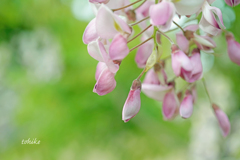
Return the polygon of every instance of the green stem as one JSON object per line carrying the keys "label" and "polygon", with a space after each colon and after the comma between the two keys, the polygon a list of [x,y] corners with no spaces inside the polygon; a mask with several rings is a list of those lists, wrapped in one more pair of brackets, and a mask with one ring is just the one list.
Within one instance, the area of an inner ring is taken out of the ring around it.
{"label": "green stem", "polygon": [[126,43],[128,43],[132,41],[138,37],[148,29],[153,25],[150,25],[142,31],[130,40]]}
{"label": "green stem", "polygon": [[207,88],[206,83],[204,78],[202,78],[202,81],[206,92],[208,97],[211,104],[213,104],[211,99],[210,96],[210,95]]}
{"label": "green stem", "polygon": [[130,4],[120,8],[114,9],[112,9],[113,12],[116,11],[124,9],[129,7],[143,0],[138,0]]}
{"label": "green stem", "polygon": [[130,48],[130,52],[139,47],[153,38],[154,37],[151,37],[149,38],[143,42],[131,49]]}

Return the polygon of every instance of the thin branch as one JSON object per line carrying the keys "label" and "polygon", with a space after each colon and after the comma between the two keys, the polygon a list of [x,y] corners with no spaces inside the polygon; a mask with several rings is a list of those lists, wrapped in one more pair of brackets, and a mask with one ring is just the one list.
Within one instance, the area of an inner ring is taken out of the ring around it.
{"label": "thin branch", "polygon": [[150,18],[149,16],[145,18],[134,23],[130,24],[130,26],[134,26]]}
{"label": "thin branch", "polygon": [[202,81],[206,92],[210,102],[212,105],[212,99],[211,101],[210,95],[207,88],[206,83],[204,78],[202,78]]}
{"label": "thin branch", "polygon": [[114,9],[112,9],[113,12],[116,11],[124,9],[129,7],[143,0],[138,0],[130,4],[120,8]]}
{"label": "thin branch", "polygon": [[154,37],[151,37],[149,38],[143,42],[131,49],[130,48],[130,52],[139,47],[153,38]]}
{"label": "thin branch", "polygon": [[145,67],[139,76],[138,76],[137,80],[141,80],[140,79],[143,75],[145,72],[146,68]]}
{"label": "thin branch", "polygon": [[153,25],[150,25],[142,31],[130,40],[126,43],[128,43],[132,41],[138,37],[148,29]]}
{"label": "thin branch", "polygon": [[159,32],[169,40],[171,44],[175,44],[174,43],[171,39],[170,37],[169,37],[164,33],[159,30],[157,31]]}
{"label": "thin branch", "polygon": [[177,23],[174,21],[173,22],[177,27],[181,29],[183,33],[185,32],[181,26]]}

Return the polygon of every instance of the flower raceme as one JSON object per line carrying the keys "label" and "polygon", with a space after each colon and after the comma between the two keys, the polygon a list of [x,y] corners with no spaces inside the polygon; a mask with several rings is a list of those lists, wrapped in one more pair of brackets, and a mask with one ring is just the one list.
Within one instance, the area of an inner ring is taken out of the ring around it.
{"label": "flower raceme", "polygon": [[[193,113],[193,107],[196,102],[197,96],[196,86],[198,81],[203,77],[203,69],[201,57],[201,52],[205,52],[209,54],[214,54],[214,50],[217,46],[213,39],[220,34],[225,34],[228,45],[228,53],[231,60],[240,66],[240,44],[235,40],[233,35],[225,30],[221,32],[224,27],[221,10],[216,7],[210,6],[215,0],[137,0],[133,1],[125,0],[89,0],[96,15],[87,26],[83,35],[83,42],[87,45],[87,49],[90,56],[98,61],[95,77],[96,81],[93,91],[99,95],[105,95],[111,92],[116,86],[115,76],[120,70],[120,64],[133,50],[138,49],[135,58],[138,67],[144,69],[133,82],[122,111],[122,119],[125,123],[136,116],[140,109],[141,105],[140,95],[142,91],[146,96],[162,103],[162,112],[164,120],[172,120],[178,115],[185,119],[191,117]],[[225,137],[230,131],[230,124],[226,115],[216,105],[213,105],[214,112]],[[189,19],[191,23],[184,28],[172,19],[175,16],[179,16],[193,17],[195,14],[197,18],[201,19],[199,23],[191,24],[194,22]],[[162,41],[162,36],[170,40],[172,52],[167,56],[163,58],[163,54],[167,54],[166,50],[162,50],[163,46],[167,46],[165,41]],[[176,44],[167,34],[174,31],[169,28],[173,25],[172,24],[176,25],[180,30],[176,32]],[[178,92],[175,86],[178,85],[176,79],[179,78],[184,79],[188,85]],[[131,49],[127,46],[136,39],[140,39],[142,42]],[[240,3],[239,1],[229,0],[225,0],[228,5],[235,6]],[[174,74],[168,73],[172,71],[167,64],[169,59],[171,59],[171,67]],[[139,26],[141,32],[135,30],[135,26]],[[142,84],[140,80],[146,72],[143,82]],[[177,77],[169,78],[173,74]],[[135,36],[133,32],[139,32]],[[200,33],[199,29],[203,30]],[[206,89],[206,84],[204,83]]]}

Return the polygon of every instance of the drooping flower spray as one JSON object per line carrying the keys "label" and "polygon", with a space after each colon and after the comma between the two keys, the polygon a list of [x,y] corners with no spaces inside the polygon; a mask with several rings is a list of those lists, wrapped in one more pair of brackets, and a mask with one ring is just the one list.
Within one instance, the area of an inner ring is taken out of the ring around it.
{"label": "drooping flower spray", "polygon": [[[163,103],[162,112],[165,120],[170,120],[179,115],[185,119],[191,117],[194,111],[194,104],[197,98],[196,89],[196,82],[202,80],[212,107],[224,137],[228,135],[230,131],[230,123],[226,114],[212,101],[208,92],[206,83],[203,77],[203,68],[201,58],[201,50],[213,54],[213,49],[217,47],[212,37],[217,36],[221,33],[225,34],[228,46],[228,55],[233,62],[240,65],[240,45],[234,38],[233,34],[225,30],[221,9],[210,5],[215,0],[135,0],[133,3],[128,0],[89,0],[96,11],[96,17],[88,24],[83,35],[83,42],[88,45],[88,51],[90,56],[99,61],[95,75],[96,81],[93,91],[100,95],[105,95],[112,91],[116,87],[115,75],[121,69],[120,64],[128,54],[137,48],[137,53],[135,59],[138,67],[143,69],[139,76],[133,82],[122,112],[122,119],[125,123],[136,116],[140,109],[141,103],[140,94],[144,92],[148,97]],[[198,24],[192,24],[184,27],[173,20],[174,16],[184,16],[188,17],[196,15],[196,19],[202,13]],[[162,44],[161,37],[167,38],[171,44],[171,55],[163,58],[161,52],[161,48]],[[165,68],[165,60],[171,58],[173,74],[177,77],[169,81]],[[175,81],[179,76],[189,84],[181,92],[176,92]],[[174,25],[181,30],[176,35],[176,43],[165,34],[173,31],[169,29]],[[141,36],[141,43],[132,48],[128,48],[129,43],[140,37]],[[240,1],[229,0],[225,0],[228,5],[232,7],[238,5]],[[134,36],[133,26],[138,25],[141,31]],[[146,73],[145,79],[141,83],[140,78]],[[199,28],[205,33],[199,35]]]}

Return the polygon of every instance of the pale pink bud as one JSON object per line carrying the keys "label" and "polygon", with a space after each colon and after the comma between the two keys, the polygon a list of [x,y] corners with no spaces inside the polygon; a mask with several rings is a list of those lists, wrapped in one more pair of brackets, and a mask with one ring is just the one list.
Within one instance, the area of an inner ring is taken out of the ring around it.
{"label": "pale pink bud", "polygon": [[96,18],[95,18],[91,21],[90,22],[86,28],[83,35],[83,41],[85,44],[89,44],[90,42],[94,41],[99,37],[96,30],[96,24],[95,26],[96,20]]}
{"label": "pale pink bud", "polygon": [[134,80],[130,91],[128,95],[127,100],[125,102],[122,113],[122,120],[125,122],[127,122],[132,118],[139,112],[141,104],[140,94],[141,92],[141,82],[138,80]]}
{"label": "pale pink bud", "polygon": [[240,43],[239,43],[236,41],[235,40],[233,34],[229,33],[226,36],[228,47],[228,54],[232,62],[236,63],[236,64],[240,65]]}
{"label": "pale pink bud", "polygon": [[173,118],[174,118],[175,114],[175,111],[178,109],[179,103],[178,99],[173,89],[169,92],[165,94],[167,95],[164,96],[162,108],[162,112],[165,120],[169,120]]}
{"label": "pale pink bud", "polygon": [[187,92],[180,106],[179,112],[180,112],[181,117],[187,119],[185,118],[189,118],[192,114],[193,110],[193,97],[187,90]]}
{"label": "pale pink bud", "polygon": [[190,61],[193,67],[191,71],[191,72],[184,70],[182,70],[181,75],[181,77],[187,81],[187,82],[192,83],[200,79],[202,75],[203,69],[202,65],[201,58],[199,51],[199,49],[194,49],[192,53],[192,56],[190,57]]}
{"label": "pale pink bud", "polygon": [[89,2],[94,3],[104,3],[105,4],[109,2],[109,0],[89,0]]}
{"label": "pale pink bud", "polygon": [[[219,8],[210,6],[206,0],[202,8],[202,17],[199,23],[199,27],[205,32],[215,36],[216,35],[220,33],[222,27],[225,28],[224,24],[223,23],[222,13],[220,9]],[[215,15],[216,15],[219,20],[219,21],[216,20]]]}
{"label": "pale pink bud", "polygon": [[127,45],[127,41],[126,38],[124,38],[121,34],[117,34],[119,35],[116,35],[112,41],[112,42],[109,48],[109,55],[112,60],[122,60],[128,55],[129,51],[129,49]]}
{"label": "pale pink bud", "polygon": [[182,71],[185,71],[187,74],[187,72],[191,72],[193,70],[193,66],[189,58],[183,51],[179,50],[179,49],[176,45],[172,45],[172,67],[174,72],[176,76],[180,76]]}
{"label": "pale pink bud", "polygon": [[212,104],[212,106],[214,110],[214,112],[216,116],[220,127],[223,135],[225,137],[229,134],[230,130],[230,126],[231,128],[229,120],[227,116],[216,104]]}
{"label": "pale pink bud", "polygon": [[149,10],[150,20],[151,24],[155,26],[159,26],[162,31],[167,31],[171,26],[172,20],[175,13],[175,8],[173,4],[173,3],[167,1],[163,1],[157,4],[151,5]]}
{"label": "pale pink bud", "polygon": [[114,78],[115,74],[111,72],[108,68],[105,63],[101,62],[99,62],[97,66],[97,68],[96,72],[95,77],[97,81],[94,87],[93,92],[97,93],[99,95],[104,95],[111,92],[116,86],[116,82]]}
{"label": "pale pink bud", "polygon": [[227,4],[228,5],[232,7],[237,5],[240,4],[240,0],[225,0],[225,1]]}
{"label": "pale pink bud", "polygon": [[146,65],[146,63],[153,50],[154,46],[154,44],[153,40],[151,40],[147,42],[140,46],[138,50],[136,55],[135,60],[139,68],[144,68]]}

